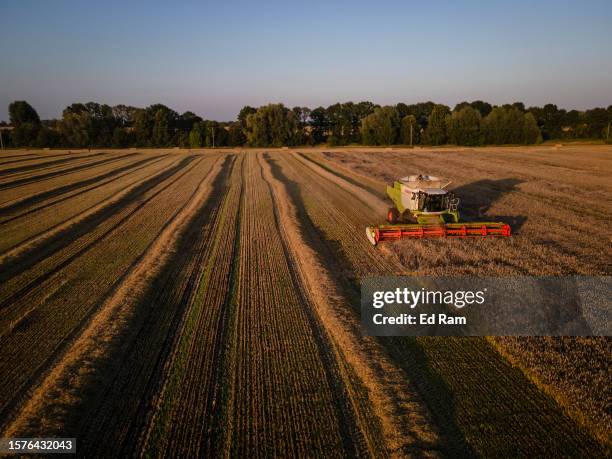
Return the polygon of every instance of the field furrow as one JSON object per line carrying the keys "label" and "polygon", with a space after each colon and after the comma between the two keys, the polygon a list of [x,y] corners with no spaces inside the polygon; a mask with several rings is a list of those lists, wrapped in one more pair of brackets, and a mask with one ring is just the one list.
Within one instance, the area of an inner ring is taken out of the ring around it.
{"label": "field furrow", "polygon": [[0,177],[13,176],[13,174],[18,175],[32,171],[55,169],[67,163],[78,162],[81,160],[94,158],[105,155],[104,153],[92,153],[94,154],[80,155],[68,155],[68,157],[63,157],[59,159],[55,158],[50,159],[49,157],[39,158],[31,164],[5,167],[0,167]]}
{"label": "field furrow", "polygon": [[165,155],[156,156],[129,158],[134,160],[118,167],[114,164],[103,166],[100,170],[101,173],[79,180],[78,177],[72,177],[69,183],[52,188],[45,187],[45,191],[40,191],[28,196],[23,196],[11,202],[5,203],[0,207],[0,224],[9,221],[27,213],[32,212],[40,208],[45,207],[69,198],[74,195],[103,185],[113,180],[117,180],[127,173],[143,168],[149,163],[160,161]]}
{"label": "field furrow", "polygon": [[[40,174],[26,174],[22,177],[18,178],[9,177],[12,180],[0,181],[0,190],[10,190],[30,184],[39,184],[44,181],[60,176],[65,178],[65,175],[73,172],[82,171],[105,164],[114,162],[137,155],[137,153],[128,153],[130,154],[116,155],[110,155],[110,157],[105,157],[104,159],[94,160],[88,158],[87,160],[83,159],[76,164],[66,168],[60,168]],[[3,192],[8,196],[12,196],[12,193]]]}
{"label": "field furrow", "polygon": [[98,176],[109,172],[118,168],[132,164],[142,158],[142,156],[136,155],[125,158],[121,158],[118,162],[111,161],[94,167],[55,176],[43,181],[30,183],[25,185],[4,191],[0,200],[0,216],[13,210],[17,210],[30,203],[30,200],[38,201],[40,196],[44,199],[51,198],[57,194],[61,194],[65,187],[76,187],[73,189],[78,189],[78,184],[87,180],[91,180]]}
{"label": "field furrow", "polygon": [[244,173],[243,215],[240,220],[240,249],[234,337],[230,357],[233,367],[227,404],[228,431],[226,438],[226,452],[232,456],[301,455],[307,454],[322,455],[329,451],[342,451],[348,455],[364,454],[362,433],[356,428],[354,414],[346,403],[336,366],[330,366],[330,350],[321,329],[313,322],[311,305],[304,298],[290,260],[279,234],[279,228],[269,187],[263,179],[262,172],[254,155],[247,155]]}
{"label": "field furrow", "polygon": [[[8,431],[25,432],[42,426],[48,431],[71,431],[73,435],[90,440],[81,444],[81,452],[87,456],[98,455],[111,440],[116,451],[127,450],[136,446],[130,433],[137,435],[146,419],[152,397],[163,380],[161,376],[168,353],[178,335],[180,325],[202,271],[201,261],[207,252],[203,250],[214,232],[201,229],[212,229],[210,220],[217,214],[219,204],[227,190],[227,179],[232,167],[232,157],[218,158],[207,174],[200,174],[199,184],[191,196],[178,211],[92,319],[85,331],[38,388],[29,404],[22,411]],[[62,400],[50,400],[44,395],[50,391],[67,395],[76,392],[83,395],[67,403]],[[95,380],[96,388],[92,391],[87,387]],[[40,417],[41,410],[46,414]]]}
{"label": "field furrow", "polygon": [[[513,457],[605,457],[610,455],[610,339],[603,337],[563,338],[477,337],[364,337],[360,322],[360,281],[369,276],[423,276],[609,275],[612,205],[609,200],[610,147],[588,149],[539,146],[527,148],[458,149],[333,148],[218,150],[12,151],[0,154],[0,437],[74,437],[81,457]],[[383,223],[390,203],[385,194],[385,183],[418,171],[448,177],[461,201],[462,220],[499,220],[511,223],[513,238],[409,239],[370,245],[364,227]]]}
{"label": "field furrow", "polygon": [[[39,154],[23,152],[22,154],[8,155],[3,151],[0,151],[0,156],[1,164],[6,164],[14,162],[27,161],[38,158],[41,156]],[[54,156],[59,156],[64,154],[59,154],[57,155],[51,155]]]}
{"label": "field furrow", "polygon": [[1,391],[1,410],[7,409],[21,393],[33,376],[45,369],[45,364],[66,344],[101,303],[112,287],[121,281],[125,273],[157,236],[166,223],[191,196],[206,173],[217,159],[211,156],[207,159],[188,157],[172,168],[152,187],[149,183],[147,194],[131,196],[126,200],[121,211],[96,225],[96,231],[86,233],[64,250],[57,252],[16,277],[20,282],[4,282],[2,293],[5,298],[4,286],[10,284],[16,293],[4,301],[0,313],[0,367],[4,375]]}
{"label": "field furrow", "polygon": [[29,162],[33,163],[36,161],[40,161],[46,159],[51,159],[68,156],[73,153],[58,153],[56,154],[46,154],[42,155],[36,154],[6,155],[0,155],[0,165],[7,167],[13,167],[11,165],[25,162]]}
{"label": "field furrow", "polygon": [[234,306],[232,296],[237,268],[235,258],[239,243],[238,236],[238,223],[241,211],[242,181],[244,154],[237,159],[228,183],[222,190],[226,196],[216,198],[219,206],[201,213],[208,218],[200,245],[193,248],[200,251],[200,280],[194,287],[190,305],[182,325],[180,336],[176,341],[166,365],[164,382],[158,394],[148,424],[140,437],[142,445],[133,445],[149,454],[160,456],[172,454],[189,456],[204,453],[208,456],[219,456],[223,451],[225,426],[223,412],[228,369],[233,367],[227,357]]}
{"label": "field furrow", "polygon": [[[30,286],[41,282],[44,278],[56,272],[65,264],[85,251],[149,200],[153,198],[158,190],[165,188],[170,183],[177,180],[175,174],[187,167],[194,157],[178,159],[151,177],[131,188],[116,201],[108,202],[95,212],[83,219],[68,225],[65,229],[52,235],[34,247],[30,247],[14,256],[4,258],[0,278],[3,284],[0,290],[0,312],[16,299],[20,298],[22,291],[28,291]],[[7,296],[9,292],[13,292],[11,296]]]}
{"label": "field furrow", "polygon": [[441,440],[426,408],[414,390],[407,382],[407,377],[389,358],[375,339],[362,336],[350,302],[349,293],[343,288],[341,279],[336,278],[337,267],[325,254],[325,248],[302,204],[295,183],[287,180],[274,159],[267,155],[263,173],[273,192],[275,204],[282,227],[282,236],[292,254],[292,259],[304,287],[304,296],[309,298],[314,310],[331,343],[337,365],[342,368],[343,378],[356,414],[368,441],[370,455],[400,455],[414,453],[433,457],[441,447]]}
{"label": "field furrow", "polygon": [[0,263],[8,257],[14,257],[28,248],[37,245],[63,229],[73,226],[111,203],[119,200],[137,186],[158,174],[177,160],[170,158],[162,158],[128,170],[117,177],[111,178],[101,183],[97,183],[87,189],[78,191],[31,208],[0,222],[0,234],[2,241],[0,245]]}

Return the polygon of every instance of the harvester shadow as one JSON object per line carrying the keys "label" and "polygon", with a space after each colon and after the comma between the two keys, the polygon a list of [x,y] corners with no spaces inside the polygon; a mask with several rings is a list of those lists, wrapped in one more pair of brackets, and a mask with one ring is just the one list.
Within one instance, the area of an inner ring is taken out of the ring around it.
{"label": "harvester shadow", "polygon": [[510,225],[513,233],[518,233],[528,217],[521,215],[504,216],[502,215],[493,215],[489,213],[490,209],[494,203],[505,195],[517,191],[520,184],[525,181],[514,178],[506,178],[497,180],[485,179],[470,183],[453,189],[456,196],[460,198],[460,212],[462,220],[467,221],[480,221],[484,220],[493,221],[500,221]]}
{"label": "harvester shadow", "polygon": [[[465,440],[455,420],[456,413],[453,395],[450,389],[437,373],[414,338],[388,337],[379,340],[391,359],[405,372],[406,378],[416,389],[431,412],[433,421],[443,437],[443,445],[437,445],[421,442],[414,436],[415,446],[405,453],[413,457],[425,457],[424,451],[441,447],[445,455],[456,457],[474,457],[475,453]],[[351,264],[338,241],[332,240],[311,220],[307,210],[300,186],[285,175],[276,160],[272,159],[268,154],[264,157],[270,165],[273,176],[285,185],[288,194],[295,207],[299,229],[306,242],[319,256],[319,261],[333,274],[342,295],[359,315],[361,300],[359,280],[351,268]],[[398,412],[407,409],[397,406]],[[420,371],[414,372],[416,366]]]}

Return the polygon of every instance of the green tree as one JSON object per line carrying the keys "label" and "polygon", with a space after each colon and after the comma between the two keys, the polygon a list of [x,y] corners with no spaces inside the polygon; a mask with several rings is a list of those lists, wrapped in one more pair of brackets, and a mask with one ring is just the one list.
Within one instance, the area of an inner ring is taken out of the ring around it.
{"label": "green tree", "polygon": [[135,140],[137,146],[144,147],[151,146],[151,134],[153,126],[153,121],[150,115],[150,112],[145,109],[138,109],[134,114],[134,124],[133,129]]}
{"label": "green tree", "polygon": [[36,138],[33,145],[40,148],[47,147],[53,148],[61,146],[61,142],[62,140],[59,132],[44,125],[41,125]]}
{"label": "green tree", "polygon": [[362,143],[365,145],[377,145],[376,127],[376,123],[375,116],[372,114],[365,117],[361,120],[361,126],[360,130],[362,139]]}
{"label": "green tree", "polygon": [[327,137],[329,125],[329,121],[326,109],[322,107],[318,107],[311,111],[310,116],[310,123],[311,135],[314,144],[319,144],[325,142]]}
{"label": "green tree", "polygon": [[103,147],[108,147],[113,144],[114,128],[121,125],[115,116],[113,108],[107,105],[93,102],[89,102],[85,104],[75,103],[70,105],[64,109],[60,128],[62,131],[69,145],[77,147],[90,147],[94,146]]}
{"label": "green tree", "polygon": [[462,102],[456,105],[453,111],[457,111],[467,106],[471,107],[478,111],[482,118],[486,116],[491,112],[492,108],[491,104],[480,100],[478,100],[471,102]]}
{"label": "green tree", "polygon": [[298,122],[294,113],[282,104],[270,104],[258,108],[256,112],[247,116],[246,123],[247,124],[246,133],[247,140],[249,145],[259,147],[265,147],[269,146],[278,147],[293,144],[298,128]]}
{"label": "green tree", "polygon": [[230,124],[228,132],[228,146],[243,146],[246,142],[246,138],[239,122],[235,122]]}
{"label": "green tree", "polygon": [[425,143],[432,145],[442,145],[446,143],[448,138],[447,133],[447,117],[450,113],[448,106],[437,104],[432,110],[428,118],[428,123],[427,128],[425,131]]}
{"label": "green tree", "polygon": [[12,144],[17,147],[34,145],[41,127],[41,122],[39,116],[34,108],[27,101],[14,101],[8,106],[10,124],[13,126],[12,139]]}
{"label": "green tree", "polygon": [[93,133],[92,120],[89,114],[81,103],[79,108],[74,105],[64,110],[60,130],[68,146],[79,148],[88,147],[93,144],[92,133]]}
{"label": "green tree", "polygon": [[113,131],[112,144],[113,148],[124,148],[129,146],[131,140],[126,128],[117,126]]}
{"label": "green tree", "polygon": [[202,148],[202,128],[200,122],[193,123],[193,125],[191,130],[189,134],[189,144],[191,148]]}
{"label": "green tree", "polygon": [[505,110],[504,117],[504,129],[505,137],[502,143],[513,144],[520,144],[524,143],[524,128],[525,122],[524,113],[518,108],[514,106],[511,106]]}
{"label": "green tree", "polygon": [[603,108],[593,108],[584,112],[584,119],[587,126],[587,135],[591,138],[606,138],[607,134],[607,128],[610,118],[607,110]]}
{"label": "green tree", "polygon": [[400,125],[400,121],[398,113],[395,107],[389,106],[376,108],[373,113],[362,119],[361,126],[361,135],[363,143],[369,145],[391,145],[396,143],[399,139]]}
{"label": "green tree", "polygon": [[420,141],[420,132],[421,128],[417,121],[416,117],[413,115],[406,115],[401,119],[400,134],[400,143],[407,145],[417,145]]}
{"label": "green tree", "polygon": [[514,144],[535,143],[541,141],[541,133],[534,116],[531,112],[524,113],[518,108],[511,105],[504,107],[494,107],[490,114],[482,120],[481,127],[485,143],[501,145],[504,144]]}
{"label": "green tree", "polygon": [[257,109],[253,107],[249,106],[244,106],[240,111],[238,115],[238,120],[240,123],[243,129],[246,129],[246,121],[248,116],[252,114],[256,113]]}
{"label": "green tree", "polygon": [[152,146],[159,147],[165,147],[177,144],[178,136],[178,121],[179,117],[176,112],[161,104],[156,104],[147,108],[147,112],[151,113],[148,118],[152,119],[151,142]]}
{"label": "green tree", "polygon": [[530,144],[541,143],[542,139],[541,133],[536,120],[532,113],[528,112],[524,114],[523,137],[523,142],[526,144]]}
{"label": "green tree", "polygon": [[468,105],[458,110],[454,110],[447,120],[448,138],[449,142],[453,144],[460,145],[475,146],[481,143],[480,129],[481,117],[480,112]]}

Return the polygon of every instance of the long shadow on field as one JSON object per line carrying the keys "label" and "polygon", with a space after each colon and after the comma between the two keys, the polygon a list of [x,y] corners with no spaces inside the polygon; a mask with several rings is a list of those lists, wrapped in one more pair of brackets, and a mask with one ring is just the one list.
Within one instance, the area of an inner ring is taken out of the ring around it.
{"label": "long shadow on field", "polygon": [[43,169],[65,163],[72,162],[82,159],[95,157],[100,156],[106,153],[96,153],[91,155],[77,156],[73,156],[66,158],[58,159],[51,161],[40,163],[13,167],[1,170],[0,172],[0,176],[10,175],[10,174],[30,171],[32,170]]}
{"label": "long shadow on field", "polygon": [[[178,239],[176,248],[160,272],[145,288],[132,315],[114,338],[110,350],[95,363],[95,369],[86,376],[79,402],[75,405],[68,402],[64,431],[80,439],[80,453],[86,457],[108,456],[108,445],[112,444],[113,454],[126,457],[138,455],[139,440],[154,409],[154,398],[164,382],[162,374],[173,344],[178,338],[180,324],[199,284],[205,258],[208,254],[203,248],[207,240],[213,236],[210,225],[215,221],[229,185],[229,178],[235,163],[235,156],[228,155],[219,173],[213,182],[210,196],[194,216]],[[219,383],[216,393],[202,393],[202,399],[213,414],[212,418],[202,422],[203,435],[220,435],[225,426],[218,418],[222,405],[220,401],[223,383]],[[225,317],[217,332],[218,347],[206,351],[220,353],[225,352],[227,327],[230,310],[229,304],[224,310]],[[211,378],[221,380],[224,369],[220,364]],[[115,285],[120,286],[124,279],[118,279]],[[237,231],[237,227],[220,230]]]}
{"label": "long shadow on field", "polygon": [[[26,177],[8,182],[0,185],[0,190],[14,188],[26,184],[34,183],[58,176],[98,166],[107,163],[130,157],[139,154],[137,153],[130,153],[130,154],[119,156],[114,156],[102,160],[55,171],[45,173],[31,177]],[[101,153],[92,156],[105,155]]]}
{"label": "long shadow on field", "polygon": [[31,161],[35,159],[41,159],[59,157],[70,155],[72,153],[61,153],[63,154],[49,155],[42,155],[32,154],[22,155],[4,156],[0,156],[0,159],[4,160],[5,159],[10,159],[7,161],[0,161],[0,166],[6,164],[13,164],[27,161]]}
{"label": "long shadow on field", "polygon": [[[93,231],[104,221],[139,199],[148,191],[184,168],[197,157],[189,156],[174,166],[157,174],[139,185],[116,202],[110,204],[84,219],[45,240],[41,244],[7,260],[4,264],[0,265],[0,284],[5,282],[31,268],[41,261],[69,245],[77,239]],[[44,280],[70,262],[87,251],[96,241],[108,234],[115,226],[100,235],[95,241],[91,241],[74,254],[52,269],[21,288],[0,304],[0,309],[13,302],[34,285]]]}
{"label": "long shadow on field", "polygon": [[518,190],[518,186],[525,181],[513,178],[506,178],[497,180],[485,179],[470,183],[456,188],[452,190],[460,200],[460,204],[459,209],[462,220],[469,221],[477,221],[485,219],[491,221],[500,221],[509,224],[514,232],[518,232],[526,221],[528,217],[520,215],[506,216],[492,215],[488,214],[493,204],[505,195]]}
{"label": "long shadow on field", "polygon": [[[428,363],[423,352],[418,352],[418,348],[403,348],[399,340],[404,338],[388,338],[380,341],[395,362],[402,368],[406,370],[406,378],[414,384],[431,412],[436,426],[440,429],[445,441],[445,453],[454,457],[473,457],[475,453],[466,442],[454,419],[454,409],[453,396],[449,388],[433,370],[425,371],[420,374],[422,378],[421,384],[412,378],[411,366],[406,364],[404,352],[413,352],[412,361],[418,362],[424,369],[428,369]],[[326,238],[325,234],[313,222],[308,214],[299,184],[285,176],[277,162],[266,155],[266,159],[270,165],[274,177],[285,185],[289,195],[297,211],[300,230],[308,245],[314,248],[320,257],[320,261],[327,267],[329,272],[334,273],[342,294],[358,313],[361,301],[359,281],[354,276],[350,262],[343,252],[339,243]],[[432,445],[416,445],[417,450],[413,449],[405,453],[419,458],[418,448],[433,449]],[[435,393],[429,390],[430,385],[436,387]],[[442,410],[432,409],[442,405]]]}
{"label": "long shadow on field", "polygon": [[[39,193],[9,205],[0,209],[0,216],[8,215],[31,206],[37,203],[69,192],[77,189],[82,188],[115,176],[131,169],[136,169],[156,159],[167,156],[168,155],[162,155],[158,156],[152,156],[112,170],[102,174],[87,179],[72,183]],[[3,223],[6,223],[34,211],[48,207],[45,205],[32,210],[4,220]],[[68,198],[57,200],[50,205],[56,204],[63,201]],[[87,190],[89,191],[98,187],[94,187]],[[73,194],[70,198],[74,197]]]}

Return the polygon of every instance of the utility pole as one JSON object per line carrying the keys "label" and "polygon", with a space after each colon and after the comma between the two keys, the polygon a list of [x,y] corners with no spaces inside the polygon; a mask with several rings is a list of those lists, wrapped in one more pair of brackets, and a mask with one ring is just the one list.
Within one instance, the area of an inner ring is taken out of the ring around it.
{"label": "utility pole", "polygon": [[411,122],[410,127],[410,145],[412,148],[413,142],[413,126]]}
{"label": "utility pole", "polygon": [[215,148],[215,131],[214,127],[211,127],[212,135],[212,147]]}
{"label": "utility pole", "polygon": [[[2,135],[2,129],[0,129],[0,147],[3,151],[4,149]],[[609,128],[608,126],[608,130],[609,132]]]}
{"label": "utility pole", "polygon": [[610,130],[611,122],[608,123],[607,132],[607,140],[609,140],[610,136]]}

